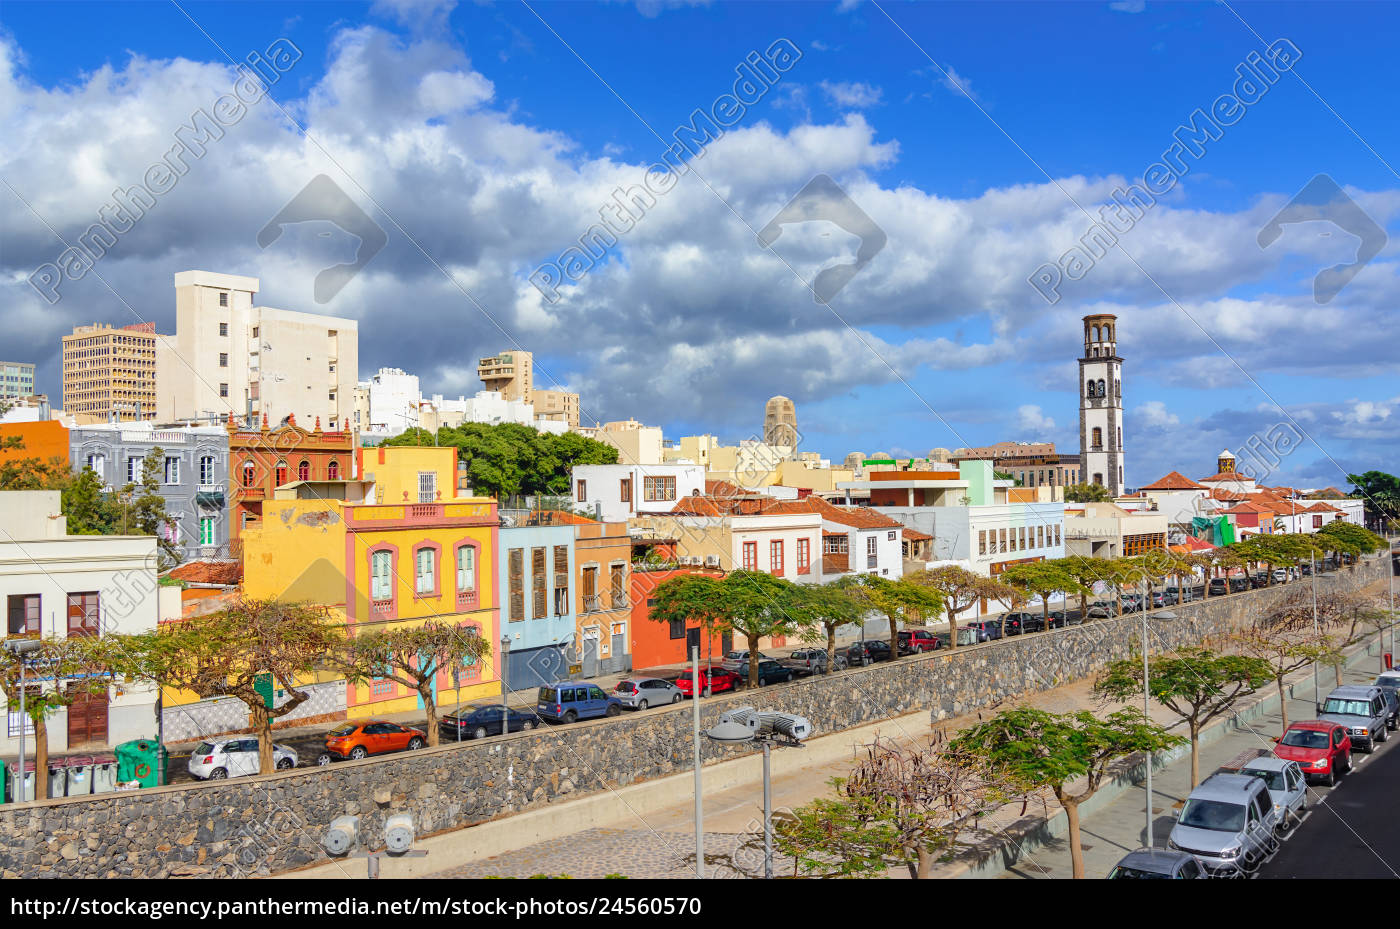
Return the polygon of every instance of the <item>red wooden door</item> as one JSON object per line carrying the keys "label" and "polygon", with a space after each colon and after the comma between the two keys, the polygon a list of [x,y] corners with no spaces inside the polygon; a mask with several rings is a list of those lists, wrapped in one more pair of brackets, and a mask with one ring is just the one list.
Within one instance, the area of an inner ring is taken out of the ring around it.
{"label": "red wooden door", "polygon": [[96,694],[80,693],[68,708],[68,744],[70,748],[83,743],[107,743],[108,699],[106,692]]}

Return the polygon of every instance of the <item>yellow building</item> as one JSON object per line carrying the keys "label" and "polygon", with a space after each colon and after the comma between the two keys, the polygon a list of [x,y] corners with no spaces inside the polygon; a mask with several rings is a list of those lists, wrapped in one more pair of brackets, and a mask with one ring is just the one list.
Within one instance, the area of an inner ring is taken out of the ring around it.
{"label": "yellow building", "polygon": [[[326,604],[353,629],[404,627],[433,619],[475,629],[490,643],[499,638],[496,502],[492,499],[455,496],[456,454],[453,448],[388,447],[364,450],[359,473],[374,486],[373,502],[326,499],[278,499],[264,503],[264,520],[244,533],[245,593],[252,597],[273,597]],[[499,696],[500,682],[494,647],[492,657],[454,672],[443,670],[433,684],[439,707]],[[352,719],[419,709],[422,702],[416,691],[386,678],[346,688],[347,715]]]}

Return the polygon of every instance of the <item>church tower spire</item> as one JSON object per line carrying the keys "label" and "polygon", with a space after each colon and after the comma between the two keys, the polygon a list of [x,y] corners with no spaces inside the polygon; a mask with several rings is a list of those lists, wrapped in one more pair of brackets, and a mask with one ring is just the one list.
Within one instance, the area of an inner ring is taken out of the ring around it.
{"label": "church tower spire", "polygon": [[1083,317],[1084,335],[1084,355],[1079,359],[1081,404],[1080,411],[1080,480],[1105,486],[1115,498],[1124,491],[1121,370],[1122,362],[1116,351],[1116,316],[1109,314],[1094,314]]}

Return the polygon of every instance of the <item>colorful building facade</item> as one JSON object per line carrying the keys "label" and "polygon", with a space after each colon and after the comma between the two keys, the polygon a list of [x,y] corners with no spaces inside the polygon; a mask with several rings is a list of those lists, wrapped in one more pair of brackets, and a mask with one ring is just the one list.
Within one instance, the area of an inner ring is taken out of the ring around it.
{"label": "colorful building facade", "polygon": [[[229,539],[239,539],[245,529],[264,519],[264,502],[272,500],[277,487],[296,481],[346,481],[354,476],[356,440],[352,431],[323,431],[318,418],[312,431],[297,426],[294,415],[276,429],[270,429],[265,415],[259,428],[238,428],[230,418],[227,422],[230,483],[233,489],[229,526]],[[449,480],[445,486],[450,487],[455,476],[455,458]]]}

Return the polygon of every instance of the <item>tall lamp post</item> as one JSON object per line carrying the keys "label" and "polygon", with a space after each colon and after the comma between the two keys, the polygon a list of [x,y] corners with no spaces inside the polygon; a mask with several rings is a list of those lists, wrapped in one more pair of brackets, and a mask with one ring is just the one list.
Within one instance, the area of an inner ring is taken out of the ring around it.
{"label": "tall lamp post", "polygon": [[[1145,719],[1149,719],[1149,654],[1147,604],[1150,594],[1149,579],[1143,578],[1144,592],[1141,613],[1142,628],[1141,632],[1143,660],[1143,699]],[[1149,750],[1145,755],[1146,819],[1146,843],[1148,848],[1155,847],[1154,836],[1152,800],[1153,793],[1152,780],[1152,754]]]}
{"label": "tall lamp post", "polygon": [[[19,708],[20,714],[19,753],[16,793],[17,798],[22,799],[24,793],[26,753],[26,742],[25,735],[27,724],[27,718],[25,702],[26,688],[24,673],[28,663],[28,656],[39,650],[43,644],[37,639],[6,638],[3,646],[16,657],[20,666]],[[36,766],[33,783],[37,794],[38,781],[40,776]]]}

